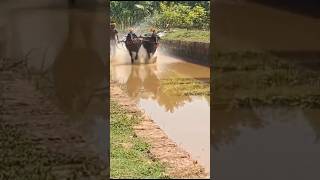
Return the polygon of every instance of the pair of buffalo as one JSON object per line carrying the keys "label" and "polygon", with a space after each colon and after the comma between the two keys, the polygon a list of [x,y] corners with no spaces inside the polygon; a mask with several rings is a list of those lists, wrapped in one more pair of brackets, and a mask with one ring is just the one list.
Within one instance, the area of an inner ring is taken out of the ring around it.
{"label": "pair of buffalo", "polygon": [[[155,52],[159,45],[158,40],[159,42],[160,37],[158,36],[149,36],[143,37],[139,36],[141,37],[137,37],[130,39],[131,38],[127,38],[124,42],[126,47],[129,52],[131,59],[131,63],[138,59],[138,53],[141,46],[142,46],[146,49],[148,58],[149,60],[153,54],[154,55]],[[133,57],[133,52],[135,52],[135,57]]]}

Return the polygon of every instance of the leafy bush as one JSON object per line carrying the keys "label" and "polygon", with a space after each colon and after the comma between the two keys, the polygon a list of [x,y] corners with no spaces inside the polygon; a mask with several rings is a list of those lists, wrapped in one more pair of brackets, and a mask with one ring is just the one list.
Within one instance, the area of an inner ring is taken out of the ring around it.
{"label": "leafy bush", "polygon": [[162,29],[166,28],[166,25],[169,24],[170,28],[202,29],[208,30],[210,20],[209,1],[146,1],[111,1],[111,19],[119,24],[121,30],[127,27],[137,25],[141,26],[141,22],[146,22],[148,26],[153,26]]}

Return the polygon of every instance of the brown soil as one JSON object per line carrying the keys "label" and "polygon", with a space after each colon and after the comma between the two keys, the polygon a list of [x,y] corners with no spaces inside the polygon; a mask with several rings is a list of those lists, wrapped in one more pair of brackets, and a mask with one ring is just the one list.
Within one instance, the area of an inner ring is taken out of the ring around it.
{"label": "brown soil", "polygon": [[130,113],[134,114],[138,114],[143,120],[138,125],[134,127],[136,135],[143,138],[151,145],[151,149],[149,153],[150,157],[158,160],[166,165],[168,174],[172,178],[209,178],[209,176],[201,165],[199,165],[197,161],[191,159],[190,154],[181,148],[175,143],[171,140],[168,137],[150,118],[143,110],[139,109],[137,105],[124,93],[120,87],[120,85],[113,81],[110,84],[110,88],[111,92],[110,97],[114,100]]}
{"label": "brown soil", "polygon": [[[0,179],[20,179],[33,179],[40,176],[37,168],[30,170],[34,166],[42,166],[39,168],[48,168],[46,179],[92,179],[105,179],[108,177],[104,165],[105,164],[89,146],[89,143],[82,136],[72,124],[67,122],[67,116],[62,112],[43,95],[35,89],[35,88],[27,79],[28,73],[23,62],[11,59],[9,60],[1,59],[0,64],[0,125],[0,143],[1,147],[0,154],[0,158],[6,170],[0,170]],[[14,147],[7,145],[8,141],[18,144]],[[5,134],[8,129],[12,130],[12,134],[8,136]],[[30,158],[34,158],[34,161],[30,162]],[[42,163],[45,158],[47,162]],[[26,154],[25,158],[20,158]],[[5,154],[13,154],[9,156]],[[24,146],[27,144],[31,146]]]}

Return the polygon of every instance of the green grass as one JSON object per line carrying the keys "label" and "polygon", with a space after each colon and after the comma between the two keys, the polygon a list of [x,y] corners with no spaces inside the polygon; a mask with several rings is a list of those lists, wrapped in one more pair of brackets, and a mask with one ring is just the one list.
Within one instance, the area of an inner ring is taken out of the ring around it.
{"label": "green grass", "polygon": [[141,138],[136,137],[134,133],[133,126],[141,121],[138,116],[134,115],[130,115],[114,101],[111,101],[111,135],[110,133],[111,139],[111,148],[110,161],[111,169],[110,173],[112,178],[153,178],[168,178],[165,172],[165,166],[161,163],[148,155],[150,145],[148,144]]}
{"label": "green grass", "polygon": [[210,87],[209,83],[202,82],[198,80],[191,77],[183,77],[179,74],[173,71],[169,71],[168,76],[170,78],[161,79],[160,84],[161,82],[161,89],[164,93],[169,94],[172,96],[210,96]]}
{"label": "green grass", "polygon": [[210,31],[196,30],[177,29],[176,29],[174,29],[169,32],[162,38],[165,40],[179,40],[184,41],[201,42],[210,42]]}

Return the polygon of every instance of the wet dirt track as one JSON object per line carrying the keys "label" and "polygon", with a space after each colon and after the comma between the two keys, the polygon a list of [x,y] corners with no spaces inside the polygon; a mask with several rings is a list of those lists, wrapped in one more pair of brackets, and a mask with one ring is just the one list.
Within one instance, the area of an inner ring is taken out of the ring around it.
{"label": "wet dirt track", "polygon": [[[205,167],[207,172],[210,168],[210,101],[208,95],[179,95],[178,89],[173,93],[168,88],[169,85],[162,82],[163,80],[172,78],[172,73],[178,74],[178,79],[197,79],[206,84],[209,80],[211,70],[207,67],[185,62],[180,59],[165,55],[159,52],[156,53],[157,59],[157,63],[147,64],[143,63],[143,59],[131,65],[129,54],[123,48],[118,48],[116,56],[111,58],[111,79],[123,85],[124,89],[128,96],[136,102],[140,108],[144,110],[169,137],[171,139],[191,154],[192,158],[199,161],[199,163]],[[139,55],[144,56],[142,49]]]}

